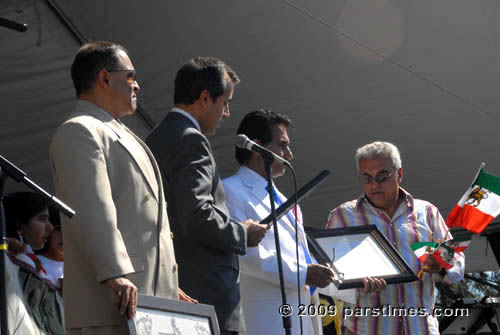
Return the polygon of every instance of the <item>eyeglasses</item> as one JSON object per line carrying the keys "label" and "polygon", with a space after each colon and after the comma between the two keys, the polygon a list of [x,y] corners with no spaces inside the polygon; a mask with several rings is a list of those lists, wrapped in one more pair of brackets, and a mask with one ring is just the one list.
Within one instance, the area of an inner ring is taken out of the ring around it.
{"label": "eyeglasses", "polygon": [[385,183],[389,178],[390,177],[394,174],[394,170],[390,173],[385,173],[379,174],[374,177],[373,177],[369,175],[363,175],[359,177],[361,183],[364,184],[371,184],[374,179],[376,181],[374,182],[381,184],[381,183]]}
{"label": "eyeglasses", "polygon": [[136,70],[134,69],[107,69],[108,72],[128,72],[127,75],[127,81],[130,83],[134,83],[137,79],[136,74]]}

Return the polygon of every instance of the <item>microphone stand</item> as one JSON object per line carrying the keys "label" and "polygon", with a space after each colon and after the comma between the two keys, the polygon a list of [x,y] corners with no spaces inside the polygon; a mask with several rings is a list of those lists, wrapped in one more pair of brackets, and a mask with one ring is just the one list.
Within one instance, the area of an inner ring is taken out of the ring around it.
{"label": "microphone stand", "polygon": [[[272,173],[272,169],[271,165],[274,160],[274,157],[265,155],[261,155],[264,161],[266,174],[267,174],[268,190],[271,207],[271,214],[273,218],[272,222],[274,229],[275,245],[277,254],[278,270],[279,274],[280,284],[282,299],[282,304],[287,305],[283,273],[283,267],[282,263],[280,245],[276,212],[274,195],[273,190]],[[285,335],[291,335],[291,329],[292,327],[290,315],[286,316],[282,315],[283,322],[283,326],[285,330]]]}
{"label": "microphone stand", "polygon": [[0,156],[0,319],[0,335],[9,335],[8,328],[7,305],[7,291],[6,270],[7,244],[5,236],[6,229],[3,202],[3,193],[6,179],[9,175],[18,182],[21,182],[42,196],[46,200],[48,204],[53,206],[64,214],[70,218],[76,213],[61,201],[48,193],[28,178],[25,172],[22,171],[1,155]]}

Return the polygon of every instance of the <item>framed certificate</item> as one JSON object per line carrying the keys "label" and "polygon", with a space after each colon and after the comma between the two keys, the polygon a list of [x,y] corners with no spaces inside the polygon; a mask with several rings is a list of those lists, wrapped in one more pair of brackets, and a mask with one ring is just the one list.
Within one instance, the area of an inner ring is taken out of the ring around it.
{"label": "framed certificate", "polygon": [[153,296],[139,295],[136,316],[135,318],[127,320],[129,330],[131,335],[219,335],[220,332],[214,307],[209,305],[188,303],[183,301],[162,298]]}
{"label": "framed certificate", "polygon": [[310,250],[319,263],[331,265],[336,277],[334,283],[338,289],[360,288],[364,286],[363,281],[364,277],[375,277],[382,278],[389,284],[416,281],[417,277],[399,253],[380,232],[375,225],[360,226],[332,229],[309,232],[308,244]]}

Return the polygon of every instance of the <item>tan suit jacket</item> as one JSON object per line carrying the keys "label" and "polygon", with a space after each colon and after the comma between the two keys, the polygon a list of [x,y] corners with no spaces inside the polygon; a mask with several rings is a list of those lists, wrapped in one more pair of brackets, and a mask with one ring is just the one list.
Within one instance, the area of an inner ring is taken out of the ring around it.
{"label": "tan suit jacket", "polygon": [[104,111],[88,101],[78,100],[75,113],[59,127],[52,141],[50,154],[57,197],[64,201],[77,212],[71,220],[63,216],[64,251],[65,255],[64,296],[66,329],[118,325],[123,321],[113,303],[113,292],[102,281],[125,274],[138,288],[139,293],[177,299],[178,281],[177,270],[159,169],[148,147],[127,128]]}

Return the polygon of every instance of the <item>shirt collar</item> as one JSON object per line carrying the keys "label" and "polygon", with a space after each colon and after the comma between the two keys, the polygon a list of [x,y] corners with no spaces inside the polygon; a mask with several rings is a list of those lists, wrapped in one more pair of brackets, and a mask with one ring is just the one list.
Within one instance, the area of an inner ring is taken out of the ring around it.
{"label": "shirt collar", "polygon": [[170,112],[174,112],[179,113],[183,115],[192,121],[197,129],[201,132],[201,129],[199,124],[197,120],[189,113],[177,107],[173,107]]}
{"label": "shirt collar", "polygon": [[91,105],[95,108],[92,108],[99,113],[103,115],[111,121],[112,120],[116,120],[120,126],[123,126],[124,125],[122,121],[119,119],[114,118],[112,115],[102,108],[96,105],[91,101],[83,99],[77,99],[77,105],[78,107],[82,107],[84,108],[90,104]]}
{"label": "shirt collar", "polygon": [[[253,170],[245,166],[241,166],[238,171],[237,174],[241,179],[244,185],[249,188],[254,195],[259,199],[264,199],[269,193],[267,189],[267,180]],[[273,180],[273,187],[276,192],[280,198],[284,198],[283,197],[277,188]]]}
{"label": "shirt collar", "polygon": [[[238,173],[242,178],[244,180],[248,183],[248,185],[253,187],[256,188],[263,188],[267,187],[267,180],[263,177],[253,170],[244,165],[243,165],[239,167]],[[274,181],[273,184],[274,186]]]}

